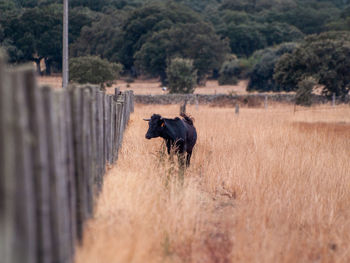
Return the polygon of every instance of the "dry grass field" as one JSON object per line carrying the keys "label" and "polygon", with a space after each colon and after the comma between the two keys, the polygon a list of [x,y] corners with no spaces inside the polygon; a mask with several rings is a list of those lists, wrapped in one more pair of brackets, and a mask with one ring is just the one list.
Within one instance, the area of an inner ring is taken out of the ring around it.
{"label": "dry grass field", "polygon": [[235,116],[233,108],[189,107],[188,111],[194,117],[198,135],[198,140],[193,156],[191,167],[186,171],[184,185],[179,184],[177,167],[163,153],[162,139],[145,140],[144,136],[148,126],[142,119],[156,112],[168,117],[175,117],[178,112],[178,106],[151,106],[137,105],[126,132],[117,166],[112,168],[107,174],[102,192],[96,205],[95,217],[87,224],[82,247],[77,248],[76,263],[119,262],[264,262],[350,262],[350,107],[346,106],[330,109],[314,107],[309,110],[293,112],[292,106],[276,106],[267,110],[242,108],[239,116]]}
{"label": "dry grass field", "polygon": [[[159,94],[163,94],[167,93],[161,89],[161,83],[156,79],[145,80],[139,79],[134,82],[129,84],[130,85],[128,88],[126,82],[122,80],[118,80],[111,88],[106,89],[108,94],[114,94],[114,88],[118,87],[121,91],[132,89],[135,94],[142,95],[146,95],[153,94],[151,95]],[[241,94],[247,94],[246,90],[247,80],[242,80],[236,85],[229,85],[219,86],[216,80],[209,80],[204,87],[196,87],[195,94],[212,94],[221,93],[226,94],[230,93]],[[62,88],[62,80],[61,76],[39,76],[38,79],[39,85],[47,85],[51,86],[55,88]]]}

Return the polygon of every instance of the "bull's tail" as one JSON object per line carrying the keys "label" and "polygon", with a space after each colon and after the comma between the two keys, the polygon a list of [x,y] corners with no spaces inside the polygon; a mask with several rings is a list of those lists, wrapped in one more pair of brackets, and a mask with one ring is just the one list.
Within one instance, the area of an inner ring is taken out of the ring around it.
{"label": "bull's tail", "polygon": [[186,113],[181,113],[180,116],[183,117],[185,122],[193,126],[194,118],[185,114]]}

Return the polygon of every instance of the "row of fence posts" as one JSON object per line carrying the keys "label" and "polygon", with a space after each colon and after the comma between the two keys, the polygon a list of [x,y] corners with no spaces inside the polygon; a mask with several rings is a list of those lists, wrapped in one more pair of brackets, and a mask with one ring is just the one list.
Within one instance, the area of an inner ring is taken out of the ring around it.
{"label": "row of fence posts", "polygon": [[101,189],[107,165],[114,163],[117,159],[124,131],[134,106],[132,91],[121,93],[117,90],[115,95],[109,95],[92,86],[72,86],[65,90],[37,86],[35,72],[32,67],[10,68],[0,59],[0,261],[6,263],[31,263],[72,262],[76,243],[82,240],[84,224],[93,214],[94,202]]}

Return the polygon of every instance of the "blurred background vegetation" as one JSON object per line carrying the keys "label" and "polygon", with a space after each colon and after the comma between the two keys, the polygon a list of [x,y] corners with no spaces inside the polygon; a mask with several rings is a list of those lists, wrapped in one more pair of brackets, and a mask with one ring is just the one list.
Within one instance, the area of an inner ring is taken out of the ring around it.
{"label": "blurred background vegetation", "polygon": [[[152,77],[159,77],[164,85],[168,82],[168,72],[167,67],[174,58],[191,59],[197,83],[205,83],[207,78],[218,79],[220,84],[232,84],[241,79],[249,79],[248,91],[297,91],[298,87],[308,87],[305,81],[312,78],[314,84],[322,87],[322,94],[329,97],[335,94],[340,97],[345,97],[350,91],[350,0],[162,0],[70,0],[70,20],[69,37],[71,57],[99,57],[105,61],[118,64],[123,70],[123,75],[134,78],[140,75]],[[7,51],[10,63],[35,62],[39,73],[47,75],[61,71],[62,51],[62,0],[0,0],[0,46]],[[44,73],[41,67],[43,60],[45,64]]]}

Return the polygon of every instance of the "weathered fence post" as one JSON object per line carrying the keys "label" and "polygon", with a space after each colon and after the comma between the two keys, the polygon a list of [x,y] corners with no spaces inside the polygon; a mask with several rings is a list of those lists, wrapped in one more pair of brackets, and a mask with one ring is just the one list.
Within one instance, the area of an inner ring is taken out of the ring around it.
{"label": "weathered fence post", "polygon": [[71,99],[69,91],[65,90],[63,94],[62,109],[63,107],[63,118],[64,126],[63,131],[66,135],[65,145],[66,153],[65,159],[66,161],[67,181],[68,193],[68,201],[70,224],[69,223],[70,230],[70,234],[71,256],[73,259],[74,253],[74,248],[76,243],[77,233],[77,202],[75,164],[74,148],[73,133],[73,129],[71,105]]}
{"label": "weathered fence post", "polygon": [[240,104],[236,103],[235,108],[235,114],[238,115],[239,113],[239,105]]}
{"label": "weathered fence post", "polygon": [[81,118],[82,124],[81,123],[82,129],[82,134],[83,164],[83,175],[84,187],[86,192],[87,200],[86,199],[87,204],[86,209],[87,207],[86,214],[87,218],[91,217],[93,212],[93,189],[92,185],[93,179],[92,148],[91,112],[90,109],[91,92],[85,88],[81,88],[82,102],[82,114]]}
{"label": "weathered fence post", "polygon": [[26,263],[72,262],[76,241],[82,239],[84,223],[93,213],[94,201],[102,186],[106,163],[112,164],[117,160],[123,134],[134,106],[133,94],[130,90],[121,94],[116,90],[116,96],[107,95],[93,87],[71,87],[67,90],[54,90],[49,87],[37,87],[34,69],[25,67],[9,71],[0,56],[0,248],[1,262]]}
{"label": "weathered fence post", "polygon": [[180,115],[185,114],[186,114],[186,108],[187,102],[187,98],[186,98],[183,104],[184,105],[180,105]]}
{"label": "weathered fence post", "polygon": [[27,91],[26,97],[29,113],[30,111],[30,128],[33,140],[32,148],[31,152],[33,160],[33,170],[34,178],[33,178],[36,200],[36,206],[37,222],[38,226],[37,231],[38,249],[37,247],[38,258],[38,262],[44,263],[52,261],[52,236],[50,223],[51,219],[50,212],[50,201],[49,176],[50,176],[48,164],[47,134],[44,117],[44,102],[42,94],[37,86],[35,75],[33,70],[29,70],[25,72],[26,91]]}
{"label": "weathered fence post", "polygon": [[100,192],[102,188],[103,179],[103,175],[105,172],[105,167],[104,146],[104,139],[103,141],[104,135],[104,110],[103,106],[104,106],[103,102],[104,98],[104,93],[97,91],[96,94],[96,133],[97,147],[97,151],[96,149],[98,160],[97,159],[98,165],[98,173],[96,178],[95,181],[97,187],[97,191]]}
{"label": "weathered fence post", "polygon": [[81,124],[82,112],[82,97],[80,88],[76,87],[70,87],[69,92],[71,108],[72,119],[73,143],[75,173],[74,174],[76,185],[75,189],[76,193],[76,227],[77,237],[81,242],[83,229],[84,222],[87,217],[87,194],[86,190],[84,186],[84,174],[83,133],[83,128]]}
{"label": "weathered fence post", "polygon": [[0,55],[0,216],[0,252],[2,260],[6,262],[13,262],[14,260],[13,254],[14,250],[13,246],[15,235],[15,226],[14,222],[15,214],[14,192],[15,186],[15,181],[13,180],[15,155],[14,140],[14,125],[11,119],[13,115],[12,106],[13,94],[11,91],[10,80],[5,71],[5,67],[4,58]]}

